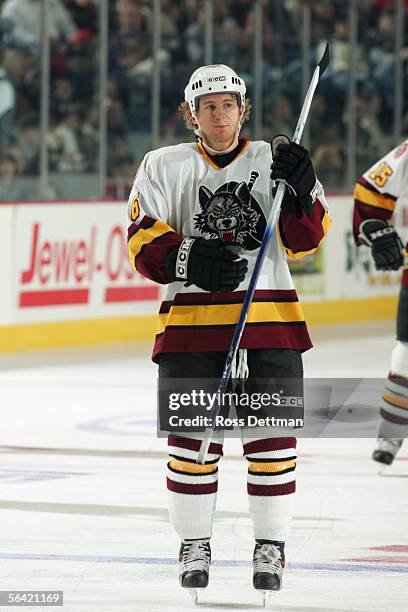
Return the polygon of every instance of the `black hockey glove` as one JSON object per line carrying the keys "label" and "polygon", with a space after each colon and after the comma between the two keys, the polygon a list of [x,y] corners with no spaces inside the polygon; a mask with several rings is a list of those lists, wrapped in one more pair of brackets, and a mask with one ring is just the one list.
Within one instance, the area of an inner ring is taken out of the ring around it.
{"label": "black hockey glove", "polygon": [[394,227],[384,220],[376,219],[368,219],[361,223],[359,229],[359,238],[362,243],[370,247],[375,264],[377,270],[398,270],[403,264],[403,258],[402,251],[404,247],[400,238]]}
{"label": "black hockey glove", "polygon": [[238,260],[239,255],[220,239],[212,239],[208,240],[198,237],[185,237],[179,248],[168,256],[166,264],[166,275],[170,282],[177,280],[186,281],[210,292],[234,291],[244,279],[247,271],[247,260],[243,259]]}
{"label": "black hockey glove", "polygon": [[[309,217],[311,214],[318,189],[320,185],[317,181],[312,162],[308,151],[303,147],[293,142],[282,143],[284,137],[278,136],[272,140],[271,145],[273,153],[273,162],[271,166],[271,179],[278,182],[283,180],[289,189],[289,194],[296,196],[298,204],[302,206]],[[276,141],[282,142],[275,147],[274,145]]]}

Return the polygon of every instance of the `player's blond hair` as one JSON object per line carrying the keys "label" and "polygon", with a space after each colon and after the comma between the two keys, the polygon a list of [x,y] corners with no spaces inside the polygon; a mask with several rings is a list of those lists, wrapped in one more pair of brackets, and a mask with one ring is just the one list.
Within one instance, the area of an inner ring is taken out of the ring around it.
{"label": "player's blond hair", "polygon": [[[179,104],[178,110],[180,113],[187,129],[195,131],[198,127],[194,122],[187,102],[184,101]],[[241,122],[242,126],[249,118],[252,105],[251,101],[247,98],[245,101],[245,108],[243,116]]]}

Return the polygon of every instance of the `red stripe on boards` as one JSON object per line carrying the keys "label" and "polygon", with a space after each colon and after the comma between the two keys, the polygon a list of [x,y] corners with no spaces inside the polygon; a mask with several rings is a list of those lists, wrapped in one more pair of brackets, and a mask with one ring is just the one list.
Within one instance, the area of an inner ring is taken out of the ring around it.
{"label": "red stripe on boards", "polygon": [[89,289],[66,289],[62,290],[45,290],[21,292],[20,295],[19,305],[21,308],[34,307],[64,305],[81,304],[87,304],[89,297]]}
{"label": "red stripe on boards", "polygon": [[159,288],[156,286],[151,286],[137,287],[132,286],[128,287],[108,287],[105,292],[105,303],[126,302],[155,300],[159,297]]}

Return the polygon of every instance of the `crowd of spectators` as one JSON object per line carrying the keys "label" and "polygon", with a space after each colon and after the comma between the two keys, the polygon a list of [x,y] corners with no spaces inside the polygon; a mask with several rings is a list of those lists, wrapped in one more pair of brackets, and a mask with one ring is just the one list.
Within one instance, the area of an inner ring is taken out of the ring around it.
{"label": "crowd of spectators", "polygon": [[[347,188],[345,172],[349,130],[348,81],[352,51],[349,33],[349,2],[344,0],[269,0],[263,4],[263,53],[262,78],[264,139],[269,140],[274,133],[292,134],[302,100],[302,6],[306,1],[311,9],[311,69],[326,40],[331,43],[331,65],[315,98],[310,119],[311,148],[319,176],[331,188]],[[98,170],[99,111],[98,88],[99,71],[98,2],[91,0],[48,0],[49,35],[51,51],[49,132],[47,137],[50,172],[56,174],[95,174]],[[153,14],[151,0],[113,0],[109,2],[108,139],[108,192],[114,196],[123,196],[145,151],[151,147],[151,122]],[[41,0],[0,0],[0,201],[24,197],[18,177],[38,176],[40,153]],[[391,147],[395,98],[394,86],[396,17],[394,0],[359,0],[358,5],[358,45],[355,51],[355,69],[357,92],[354,107],[357,119],[355,136],[358,172]],[[162,0],[160,65],[161,69],[161,144],[172,144],[189,138],[176,110],[188,77],[197,66],[204,63],[205,0]],[[213,62],[232,65],[246,81],[250,97],[254,87],[253,78],[254,0],[224,0],[214,3],[214,31]],[[405,134],[408,130],[406,99],[408,84],[407,65],[404,61],[405,77]],[[404,40],[403,59],[407,59],[408,40]],[[245,136],[252,137],[250,123],[245,126]]]}

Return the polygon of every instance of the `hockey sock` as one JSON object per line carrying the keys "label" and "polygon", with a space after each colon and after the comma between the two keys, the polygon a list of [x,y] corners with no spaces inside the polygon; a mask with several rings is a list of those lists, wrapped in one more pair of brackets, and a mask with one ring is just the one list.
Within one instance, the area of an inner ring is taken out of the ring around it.
{"label": "hockey sock", "polygon": [[244,444],[244,453],[249,463],[247,485],[249,504],[249,510],[252,517],[254,529],[255,540],[286,541],[290,529],[292,514],[293,497],[295,492],[296,444],[296,438],[277,438],[273,439],[255,440]]}
{"label": "hockey sock", "polygon": [[408,436],[408,378],[394,373],[390,371],[385,387],[380,412],[382,419],[379,431],[379,438],[395,438],[400,439]]}
{"label": "hockey sock", "polygon": [[200,446],[200,440],[188,438],[169,436],[170,458],[167,467],[167,488],[169,492],[169,506],[171,522],[182,541],[193,540],[204,540],[211,538],[213,514],[215,509],[218,482],[218,472],[217,463],[222,452],[222,444],[210,444],[209,454],[205,465],[194,463]]}

